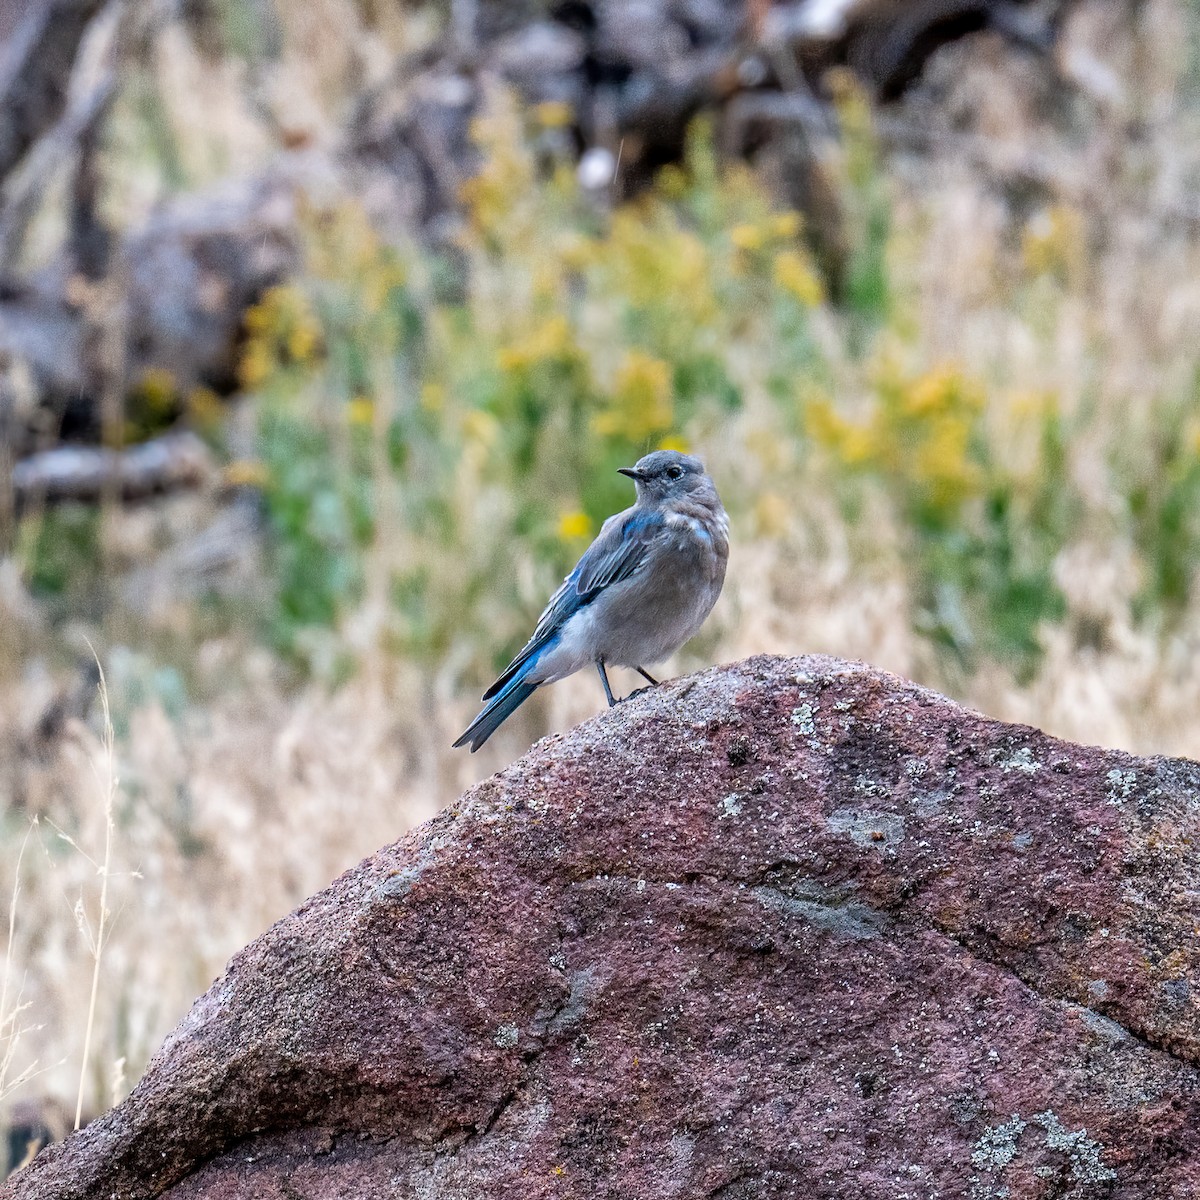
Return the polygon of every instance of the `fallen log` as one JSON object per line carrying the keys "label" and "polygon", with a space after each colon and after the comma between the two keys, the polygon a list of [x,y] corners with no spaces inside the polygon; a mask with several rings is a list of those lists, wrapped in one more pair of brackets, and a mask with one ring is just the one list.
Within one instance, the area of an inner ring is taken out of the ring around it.
{"label": "fallen log", "polygon": [[215,462],[205,443],[193,433],[181,430],[121,450],[79,445],[60,446],[34,454],[13,464],[7,488],[17,515],[36,507],[67,502],[97,503],[108,497],[129,501],[184,488],[198,487],[215,478]]}

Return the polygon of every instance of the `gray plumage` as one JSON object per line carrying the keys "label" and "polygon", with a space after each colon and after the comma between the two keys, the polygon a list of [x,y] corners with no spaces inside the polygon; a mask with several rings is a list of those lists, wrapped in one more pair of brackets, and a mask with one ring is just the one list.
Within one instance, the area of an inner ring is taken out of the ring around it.
{"label": "gray plumage", "polygon": [[728,555],[728,520],[716,490],[698,459],[672,451],[656,451],[620,471],[635,480],[638,502],[632,507],[609,518],[588,550],[549,602],[527,644],[482,698],[488,703],[454,745],[477,750],[508,716],[540,686],[557,681],[589,665],[596,665],[610,706],[615,703],[604,666],[630,666],[655,685],[645,666],[668,658],[698,631],[721,593]]}

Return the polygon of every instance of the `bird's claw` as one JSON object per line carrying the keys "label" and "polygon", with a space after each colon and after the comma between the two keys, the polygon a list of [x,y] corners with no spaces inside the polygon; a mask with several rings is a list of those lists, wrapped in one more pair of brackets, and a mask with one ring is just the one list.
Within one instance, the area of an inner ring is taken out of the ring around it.
{"label": "bird's claw", "polygon": [[633,691],[624,696],[620,702],[624,702],[651,691],[654,689],[651,685],[647,685]]}

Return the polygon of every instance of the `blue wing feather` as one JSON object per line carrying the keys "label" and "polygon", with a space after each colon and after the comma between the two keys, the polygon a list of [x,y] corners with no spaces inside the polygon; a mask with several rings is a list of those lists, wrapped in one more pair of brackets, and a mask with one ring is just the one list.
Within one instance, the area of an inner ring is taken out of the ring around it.
{"label": "blue wing feather", "polygon": [[645,560],[649,547],[665,527],[662,513],[634,507],[607,520],[600,533],[553,596],[541,616],[530,640],[483,696],[487,700],[498,694],[558,633],[569,619],[609,587],[630,578]]}

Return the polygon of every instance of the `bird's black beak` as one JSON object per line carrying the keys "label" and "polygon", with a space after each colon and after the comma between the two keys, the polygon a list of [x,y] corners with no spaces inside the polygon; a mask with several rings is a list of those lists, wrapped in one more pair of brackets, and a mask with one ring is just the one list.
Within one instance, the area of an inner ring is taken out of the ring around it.
{"label": "bird's black beak", "polygon": [[643,477],[635,468],[627,468],[623,467],[617,469],[619,473],[637,481]]}

